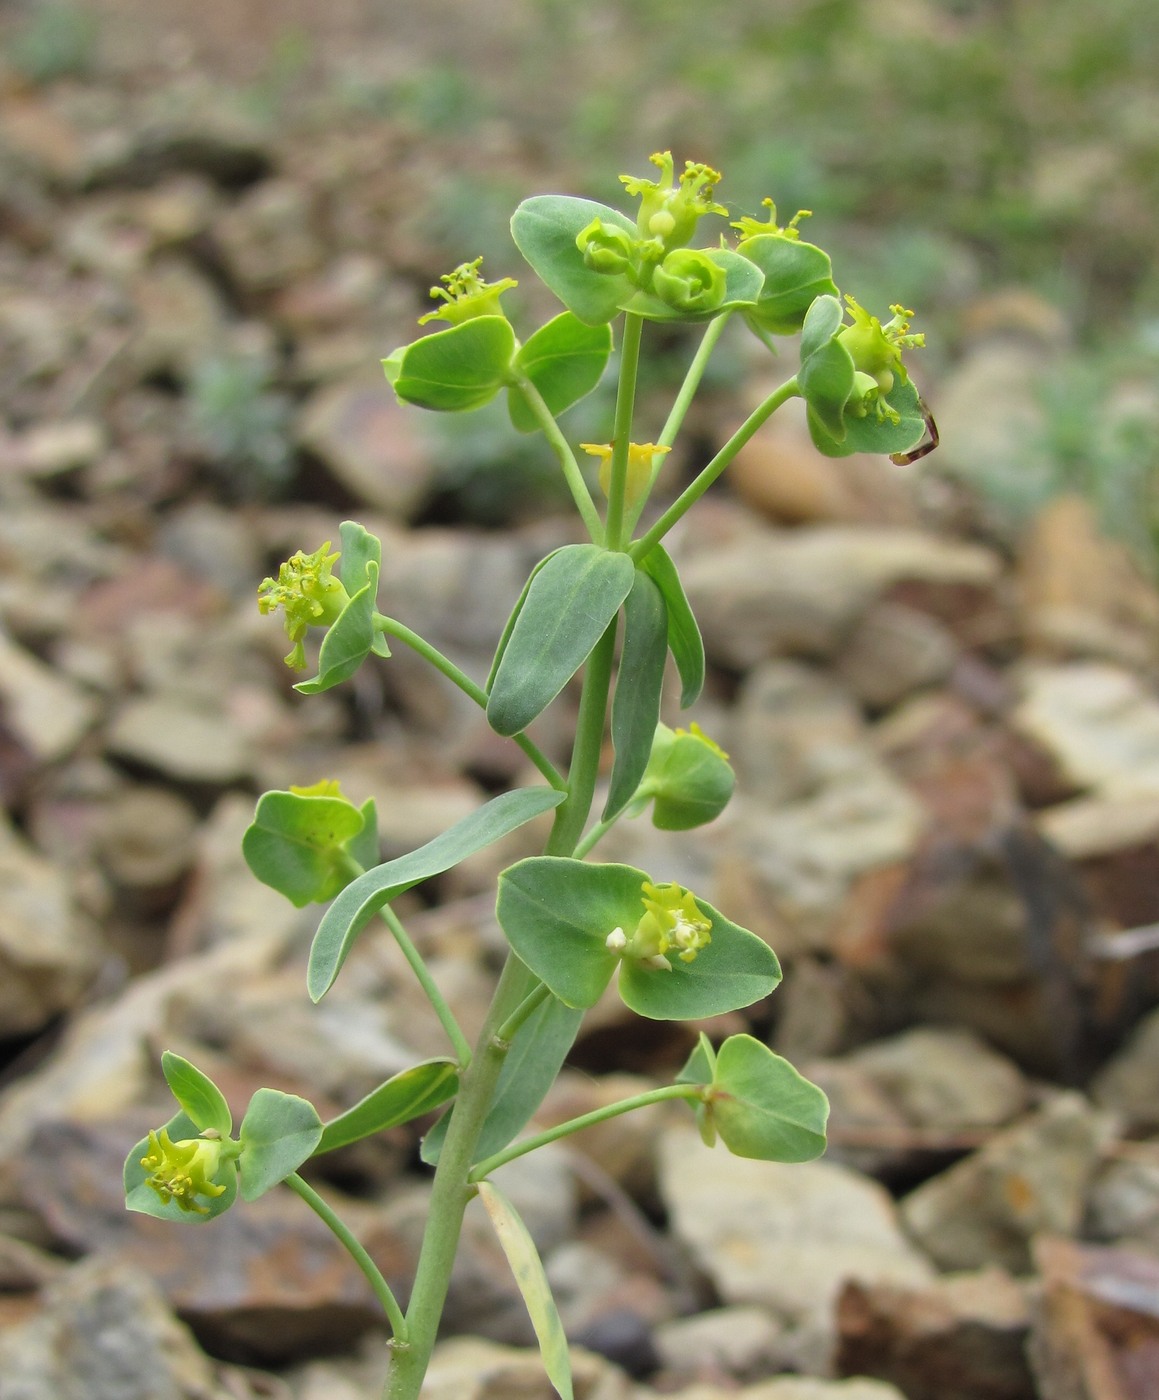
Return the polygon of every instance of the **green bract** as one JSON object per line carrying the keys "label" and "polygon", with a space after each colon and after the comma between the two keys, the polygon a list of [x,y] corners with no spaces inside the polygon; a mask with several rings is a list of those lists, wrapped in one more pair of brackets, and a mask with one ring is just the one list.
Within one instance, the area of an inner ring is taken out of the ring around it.
{"label": "green bract", "polygon": [[123,1171],[127,1208],[163,1219],[201,1221],[213,1219],[232,1206],[240,1189],[244,1199],[252,1201],[292,1174],[315,1152],[324,1129],[314,1108],[302,1098],[270,1089],[257,1089],[241,1121],[237,1141],[229,1136],[233,1122],[223,1096],[211,1080],[182,1057],[167,1052],[161,1057],[165,1076],[182,1109],[163,1127],[150,1133],[129,1152]]}
{"label": "green bract", "polygon": [[646,771],[633,800],[633,812],[652,800],[652,821],[657,828],[667,830],[688,830],[712,821],[722,812],[731,797],[735,782],[735,775],[724,752],[694,722],[688,732],[661,725],[657,728]]}
{"label": "green bract", "polygon": [[399,400],[432,410],[460,412],[484,406],[507,384],[516,347],[514,331],[504,316],[482,315],[429,335],[395,351],[382,362],[384,371]]}
{"label": "green bract", "polygon": [[805,1162],[820,1156],[826,1145],[825,1131],[830,1104],[822,1091],[798,1073],[789,1063],[748,1034],[729,1037],[715,1053],[704,1034],[676,1081],[680,1083],[703,1084],[707,1088],[697,1109],[698,1125],[706,1145],[713,1145],[718,1135],[733,1155],[783,1162]]}
{"label": "green bract", "polygon": [[497,916],[507,938],[522,961],[567,1005],[584,1009],[595,1004],[618,969],[620,996],[630,1008],[653,1019],[684,1019],[711,1016],[748,1005],[771,992],[780,980],[780,967],[771,949],[759,937],[737,926],[700,899],[694,904],[708,924],[710,937],[688,962],[675,957],[662,967],[657,960],[631,956],[631,941],[647,917],[644,887],[652,883],[645,873],[626,865],[601,865],[554,857],[533,857],[518,863],[500,877]]}
{"label": "green bract", "polygon": [[[515,367],[527,376],[553,415],[559,415],[589,393],[600,381],[612,349],[611,329],[608,325],[589,326],[570,312],[563,312],[533,334],[515,355]],[[540,422],[522,390],[514,384],[508,388],[508,405],[512,423],[520,432],[533,432],[540,426]]]}
{"label": "green bract", "polygon": [[337,783],[322,784],[313,789],[267,792],[259,801],[253,822],[243,837],[243,853],[252,872],[264,883],[278,890],[297,906],[330,901],[363,868],[377,863],[378,851],[376,813],[373,798],[358,809],[341,795]]}
{"label": "green bract", "polygon": [[624,272],[597,271],[589,265],[578,241],[598,219],[601,228],[621,231],[634,245],[638,233],[633,222],[617,211],[593,201],[565,196],[536,196],[521,203],[511,221],[512,236],[518,249],[548,288],[582,321],[590,325],[606,324],[616,317],[623,302],[637,290]]}

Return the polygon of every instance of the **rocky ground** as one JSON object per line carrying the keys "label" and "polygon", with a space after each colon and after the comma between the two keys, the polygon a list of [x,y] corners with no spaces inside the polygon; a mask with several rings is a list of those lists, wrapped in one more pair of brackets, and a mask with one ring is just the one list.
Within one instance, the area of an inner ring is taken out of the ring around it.
{"label": "rocky ground", "polygon": [[[171,1047],[207,1069],[239,1105],[262,1083],[306,1095],[327,1115],[441,1044],[390,942],[368,934],[320,1008],[305,997],[304,959],[315,921],[251,879],[238,848],[258,792],[328,776],[378,803],[387,857],[414,848],[522,774],[518,750],[493,738],[463,699],[404,652],[324,698],[294,695],[279,629],[256,613],[255,584],[295,547],[316,548],[352,513],[385,539],[383,606],[480,675],[531,563],[571,534],[484,434],[457,444],[391,400],[376,361],[411,332],[431,281],[473,248],[432,249],[419,233],[414,193],[454,167],[455,152],[397,122],[364,115],[281,137],[207,84],[32,87],[0,71],[0,783],[7,811],[0,842],[0,1396],[5,1400],[345,1400],[374,1393],[384,1339],[363,1280],[299,1201],[275,1195],[189,1231],[123,1212],[120,1168],[127,1147],[170,1114],[158,1054]],[[823,1084],[833,1103],[831,1151],[816,1165],[781,1167],[707,1153],[686,1115],[651,1110],[504,1168],[505,1185],[534,1232],[576,1350],[577,1394],[588,1400],[718,1400],[1144,1400],[1159,1362],[1159,593],[1078,496],[1059,496],[1019,537],[997,536],[945,469],[1016,452],[1060,324],[1051,308],[1022,293],[977,302],[960,354],[926,390],[945,444],[924,476],[872,460],[819,460],[793,419],[764,432],[675,543],[713,670],[697,719],[732,752],[741,794],[720,822],[688,838],[626,823],[600,850],[694,887],[775,946],[787,977],[770,1002],[706,1026],[713,1035],[749,1028]],[[468,1220],[430,1400],[548,1397],[525,1316],[483,1218]],[[477,1027],[500,953],[489,893],[497,870],[536,847],[524,833],[397,904],[464,1025]],[[400,1288],[412,1270],[428,1188],[416,1154],[419,1124],[325,1159],[315,1176]],[[613,1002],[595,1008],[540,1121],[551,1122],[672,1077],[700,1028],[642,1022]],[[738,386],[714,392],[695,426],[698,446],[721,438],[767,372],[738,352]],[[508,131],[480,131],[473,159],[506,176],[530,158]],[[569,715],[545,717],[540,741],[558,751]],[[470,451],[494,463],[484,484],[461,469]]]}

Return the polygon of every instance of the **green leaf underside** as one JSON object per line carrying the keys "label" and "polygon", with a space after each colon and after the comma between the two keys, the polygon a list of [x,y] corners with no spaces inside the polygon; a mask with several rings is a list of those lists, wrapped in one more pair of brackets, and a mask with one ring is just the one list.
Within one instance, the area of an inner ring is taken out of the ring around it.
{"label": "green leaf underside", "polygon": [[339,566],[339,575],[347,594],[352,595],[370,581],[369,564],[373,563],[378,570],[381,566],[381,542],[358,522],[347,520],[339,526],[341,559]]}
{"label": "green leaf underside", "polygon": [[773,334],[792,334],[801,329],[810,306],[817,296],[838,297],[838,290],[832,278],[832,265],[828,254],[812,244],[775,235],[759,235],[742,241],[737,251],[754,262],[763,274],[764,281],[755,307],[746,313],[750,319]]}
{"label": "green leaf underside", "polygon": [[797,377],[801,396],[806,400],[810,422],[818,422],[834,442],[841,443],[845,439],[848,423],[844,410],[854,388],[854,365],[849,352],[834,338],[822,345],[802,364]]}
{"label": "green leaf underside", "polygon": [[585,1009],[596,1003],[619,966],[619,993],[628,1007],[651,1019],[694,1019],[748,1006],[773,990],[782,977],[775,954],[760,938],[732,923],[701,899],[696,903],[712,924],[712,941],[688,964],[673,956],[671,970],[648,968],[607,950],[606,937],[618,926],[630,937],[643,913],[642,886],[650,877],[635,868],[616,864],[601,865],[553,857],[534,857],[516,864],[500,876],[497,918],[517,956],[567,1005]]}
{"label": "green leaf underside", "polygon": [[242,850],[249,867],[258,879],[280,892],[299,908],[311,902],[324,902],[334,897],[348,881],[343,849],[366,851],[371,847],[364,840],[368,817],[374,822],[373,803],[366,804],[361,811],[342,798],[276,791],[266,793],[258,802],[254,821],[243,836]]}
{"label": "green leaf underside", "polygon": [[886,419],[879,419],[871,406],[865,418],[856,418],[849,414],[844,415],[845,436],[840,442],[835,442],[810,412],[809,422],[812,439],[819,450],[830,456],[843,456],[855,452],[879,454],[903,453],[911,450],[921,441],[926,432],[926,422],[918,393],[911,380],[904,383],[897,382],[883,401],[899,414],[899,422],[895,424]]}
{"label": "green leaf underside", "polygon": [[517,208],[511,222],[511,233],[518,249],[540,278],[574,315],[589,326],[609,323],[620,311],[621,302],[634,290],[626,276],[596,272],[588,268],[576,243],[577,236],[597,217],[604,223],[625,231],[634,239],[639,235],[635,223],[617,210],[589,200],[569,196],[548,195],[529,198]]}
{"label": "green leaf underside", "polygon": [[485,688],[489,695],[494,683],[495,677],[504,655],[512,632],[526,600],[529,589],[536,576],[559,551],[558,549],[548,554],[534,566],[506,622],[494,655]]}
{"label": "green leaf underside", "polygon": [[[238,1192],[238,1173],[229,1166],[222,1171],[220,1183],[227,1187],[222,1196],[201,1198],[199,1204],[205,1207],[205,1214],[183,1211],[174,1200],[165,1205],[153,1188],[146,1184],[148,1174],[140,1164],[149,1147],[147,1136],[137,1143],[127,1155],[123,1173],[126,1209],[164,1220],[185,1223],[205,1223],[224,1213],[236,1200]],[[199,1137],[199,1128],[185,1112],[178,1112],[163,1126],[172,1142]]]}
{"label": "green leaf underside", "polygon": [[607,800],[602,815],[605,821],[620,813],[633,798],[647,766],[660,713],[661,694],[668,647],[667,610],[662,592],[647,572],[637,569],[632,589],[624,603],[624,638],[612,710],[611,723],[614,759]]}
{"label": "green leaf underside", "polygon": [[800,357],[802,364],[832,339],[841,328],[844,315],[839,299],[832,296],[822,296],[813,301],[803,323],[800,346]]}
{"label": "green leaf underside", "polygon": [[[528,376],[554,416],[558,416],[592,391],[600,381],[612,349],[612,333],[609,325],[589,326],[566,310],[535,332],[516,354],[516,363]],[[521,390],[515,386],[508,386],[508,406],[512,423],[518,431],[526,433],[538,430],[539,422]]]}
{"label": "green leaf underside", "polygon": [[454,1061],[444,1057],[421,1062],[392,1077],[352,1107],[326,1123],[314,1154],[316,1156],[350,1144],[421,1116],[453,1097],[458,1087],[458,1072]]}
{"label": "green leaf underside", "polygon": [[704,1111],[726,1146],[733,1155],[784,1162],[802,1162],[816,1159],[824,1150],[829,1104],[823,1092],[801,1075],[791,1064],[749,1035],[735,1035],[725,1040],[712,1059],[701,1044],[693,1053],[676,1082],[711,1084],[712,1090]]}
{"label": "green leaf underside", "polygon": [[653,547],[639,564],[660,588],[667,608],[668,642],[682,685],[680,708],[689,708],[701,694],[705,676],[705,653],[699,628],[685,594],[675,564],[661,545]]}
{"label": "green leaf underside", "polygon": [[230,1135],[232,1128],[232,1116],[222,1093],[206,1075],[182,1057],[170,1051],[164,1051],[161,1060],[163,1073],[170,1089],[182,1109],[196,1127],[196,1135],[210,1129],[215,1130],[223,1138]]}
{"label": "green leaf underside", "polygon": [[487,721],[497,733],[510,737],[520,732],[551,703],[591,653],[631,589],[636,571],[626,554],[609,552],[591,543],[562,548],[540,569],[532,580],[497,669],[487,704]]}
{"label": "green leaf underside", "polygon": [[373,648],[378,634],[373,624],[380,567],[369,559],[366,564],[368,581],[350,600],[334,624],[327,631],[319,651],[319,674],[314,678],[295,684],[294,689],[303,694],[314,694],[328,690],[348,679],[356,672]]}
{"label": "green leaf underside", "polygon": [[242,1150],[239,1162],[242,1196],[247,1201],[255,1200],[294,1172],[314,1153],[322,1136],[323,1127],[317,1111],[305,1098],[262,1087],[254,1093],[239,1129]]}
{"label": "green leaf underside", "polygon": [[538,1341],[545,1370],[552,1385],[562,1400],[573,1400],[568,1343],[544,1269],[529,1231],[512,1204],[491,1181],[483,1181],[478,1188],[479,1197],[490,1219],[526,1307]]}
{"label": "green leaf underside", "polygon": [[383,364],[389,375],[391,366],[397,366],[397,377],[392,381],[396,394],[401,400],[437,411],[466,411],[480,407],[489,401],[507,381],[516,343],[511,324],[503,316],[479,316],[426,336],[406,347],[398,361],[393,356]]}
{"label": "green leaf underside", "polygon": [[[506,1057],[474,1155],[480,1162],[506,1147],[530,1120],[555,1080],[578,1033],[584,1013],[551,996],[534,1010],[517,1032]],[[429,1165],[436,1165],[450,1120],[449,1113],[443,1115],[422,1140],[421,1157]]]}
{"label": "green leaf underside", "polygon": [[441,873],[535,817],[559,805],[567,794],[553,789],[536,787],[515,790],[499,795],[414,852],[368,871],[343,889],[323,917],[312,944],[306,982],[311,999],[318,1001],[333,983],[358,934],[381,907],[420,881]]}

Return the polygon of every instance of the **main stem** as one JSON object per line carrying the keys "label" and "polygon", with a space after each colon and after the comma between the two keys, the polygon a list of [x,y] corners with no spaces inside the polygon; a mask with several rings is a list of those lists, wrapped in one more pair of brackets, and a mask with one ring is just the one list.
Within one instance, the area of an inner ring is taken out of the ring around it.
{"label": "main stem", "polygon": [[[418,1400],[437,1335],[466,1208],[475,1188],[467,1180],[509,1045],[498,1033],[536,989],[537,979],[514,955],[509,955],[470,1064],[462,1076],[436,1170],[429,1206],[428,1220],[406,1317],[409,1338],[405,1344],[390,1343],[391,1357],[383,1400]],[[588,819],[597,778],[614,654],[616,627],[613,622],[591,655],[585,673],[570,774],[568,798],[560,805],[546,848],[546,854],[571,855]]]}
{"label": "main stem", "polygon": [[[406,1316],[406,1342],[393,1341],[383,1400],[419,1400],[445,1303],[466,1207],[475,1190],[468,1176],[509,1046],[508,1036],[533,1006],[539,981],[513,954],[509,954],[469,1066],[463,1072],[434,1177],[425,1232]],[[617,622],[613,620],[591,653],[586,664],[565,800],[558,807],[544,853],[550,855],[573,856],[589,817],[597,781],[614,661]],[[605,541],[609,549],[624,549],[624,492],[643,319],[629,314],[625,319],[615,420],[611,483]],[[431,660],[470,694],[470,682],[437,653]],[[537,393],[526,393],[553,445],[552,423],[545,423]],[[420,639],[391,621],[390,633],[413,647]],[[595,540],[599,537],[581,503],[581,510]],[[551,783],[553,775],[544,765],[537,765]]]}
{"label": "main stem", "polygon": [[405,1344],[389,1343],[391,1356],[383,1400],[418,1400],[438,1331],[459,1240],[464,1212],[474,1190],[467,1179],[479,1138],[505,1058],[507,1047],[497,1036],[498,1029],[534,987],[535,979],[521,962],[509,955],[468,1069],[463,1073],[433,1182],[425,1233],[406,1315],[408,1339]]}

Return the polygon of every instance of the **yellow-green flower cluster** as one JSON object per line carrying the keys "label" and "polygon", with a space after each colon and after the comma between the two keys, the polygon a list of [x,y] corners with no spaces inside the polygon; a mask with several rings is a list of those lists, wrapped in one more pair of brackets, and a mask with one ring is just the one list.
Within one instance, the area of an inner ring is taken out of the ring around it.
{"label": "yellow-green flower cluster", "polygon": [[771,197],[765,197],[761,205],[769,211],[767,219],[763,221],[750,216],[745,216],[729,225],[739,231],[743,240],[762,235],[774,235],[790,241],[799,240],[800,236],[798,225],[802,219],[812,216],[812,210],[799,210],[784,227],[777,225],[777,212],[775,203]]}
{"label": "yellow-green flower cluster", "polygon": [[661,171],[661,179],[654,181],[623,175],[619,178],[629,193],[642,199],[637,218],[637,227],[644,238],[657,241],[659,255],[687,244],[694,235],[698,220],[707,213],[727,216],[727,208],[713,201],[714,186],[722,179],[721,174],[706,165],[688,161],[679,181],[675,182],[673,157],[670,151],[651,155],[650,160]]}
{"label": "yellow-green flower cluster", "polygon": [[444,305],[418,319],[420,326],[438,318],[455,325],[483,315],[504,316],[499,300],[501,293],[518,285],[516,279],[506,278],[491,284],[481,277],[479,269],[483,260],[481,256],[471,262],[461,264],[450,273],[441,277],[442,286],[431,287],[431,298],[443,300]]}
{"label": "yellow-green flower cluster", "polygon": [[281,565],[277,579],[266,578],[258,588],[258,604],[261,614],[268,615],[280,608],[285,612],[285,629],[294,647],[285,658],[286,664],[295,669],[305,669],[306,661],[303,641],[310,626],[331,626],[350,600],[341,582],[332,573],[333,566],[340,556],[338,552],[330,553],[331,542],[327,541],[317,550],[309,554],[299,551]]}
{"label": "yellow-green flower cluster", "polygon": [[197,1200],[199,1196],[218,1198],[228,1189],[214,1180],[222,1164],[224,1144],[220,1137],[205,1136],[172,1142],[166,1129],[149,1132],[147,1154],[140,1159],[140,1164],[149,1174],[146,1184],[158,1194],[164,1206],[174,1201],[183,1212],[204,1215],[209,1213],[208,1208]]}
{"label": "yellow-green flower cluster", "polygon": [[642,887],[643,915],[630,939],[620,927],[612,931],[605,941],[605,947],[623,957],[637,959],[646,966],[659,970],[672,970],[667,953],[673,952],[684,963],[692,963],[700,950],[711,942],[711,921],[704,916],[691,892],[674,883],[655,884],[646,880]]}

